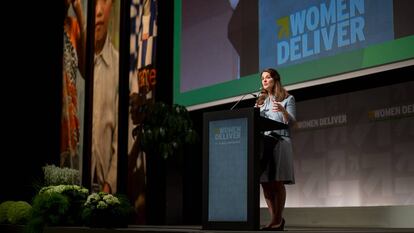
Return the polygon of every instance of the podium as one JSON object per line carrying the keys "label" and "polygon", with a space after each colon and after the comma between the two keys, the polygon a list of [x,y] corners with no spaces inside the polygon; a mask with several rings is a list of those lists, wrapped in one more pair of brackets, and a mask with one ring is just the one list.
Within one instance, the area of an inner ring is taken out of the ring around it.
{"label": "podium", "polygon": [[286,124],[271,120],[260,116],[259,108],[243,108],[239,109],[203,113],[203,166],[202,225],[203,229],[210,230],[258,230],[260,226],[260,209],[259,202],[260,198],[259,179],[259,152],[260,132],[277,129],[284,129],[288,127]]}

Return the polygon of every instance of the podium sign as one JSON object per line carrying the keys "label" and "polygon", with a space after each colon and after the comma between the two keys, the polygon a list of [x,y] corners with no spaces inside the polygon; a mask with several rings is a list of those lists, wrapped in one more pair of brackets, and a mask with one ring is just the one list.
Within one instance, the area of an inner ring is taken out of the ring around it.
{"label": "podium sign", "polygon": [[244,109],[230,110],[205,113],[203,120],[203,217],[203,229],[244,230],[255,230],[259,229],[260,216],[259,208],[259,164],[258,147],[260,131],[264,130],[268,130],[277,125],[277,128],[282,128],[286,125],[260,117],[259,113],[259,109],[251,108]]}

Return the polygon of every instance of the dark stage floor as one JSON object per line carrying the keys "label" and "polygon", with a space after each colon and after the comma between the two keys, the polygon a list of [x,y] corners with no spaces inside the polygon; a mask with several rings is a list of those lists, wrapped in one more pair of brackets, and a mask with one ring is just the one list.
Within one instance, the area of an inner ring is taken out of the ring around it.
{"label": "dark stage floor", "polygon": [[[201,226],[160,226],[138,225],[131,225],[127,228],[119,229],[108,230],[110,229],[99,229],[81,228],[73,229],[69,231],[61,231],[62,229],[58,231],[44,231],[47,232],[61,232],[59,233],[70,232],[72,233],[77,232],[86,232],[90,233],[101,232],[126,232],[130,233],[137,232],[156,232],[187,233],[202,233],[206,232],[229,233],[236,232],[240,233],[259,232],[265,232],[260,230],[254,231],[243,231],[221,230],[203,230]],[[300,227],[286,227],[285,230],[286,232],[295,233],[307,233],[305,232],[313,233],[317,232],[330,233],[378,233],[380,232],[393,233],[402,232],[400,233],[414,232],[414,229],[410,228],[344,228],[332,228],[326,227],[322,228]]]}
{"label": "dark stage floor", "polygon": [[[131,233],[154,232],[179,233],[207,233],[211,232],[224,233],[237,233],[264,232],[259,230],[255,231],[243,231],[221,230],[203,230],[201,226],[161,226],[139,225],[131,225],[127,228],[111,229],[80,227],[47,227],[44,229],[44,233]],[[387,233],[403,233],[414,232],[414,228],[365,228],[329,227],[318,228],[316,227],[286,227],[284,232],[295,233],[314,233],[318,232],[327,233],[378,233],[382,232]],[[23,226],[4,225],[0,225],[0,233],[23,233]]]}

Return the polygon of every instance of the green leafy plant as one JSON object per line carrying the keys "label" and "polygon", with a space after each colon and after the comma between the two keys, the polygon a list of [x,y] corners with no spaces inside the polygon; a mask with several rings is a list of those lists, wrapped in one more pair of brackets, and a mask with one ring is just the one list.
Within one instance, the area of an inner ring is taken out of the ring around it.
{"label": "green leafy plant", "polygon": [[28,203],[24,201],[6,201],[0,204],[0,223],[21,224],[25,224],[28,220],[30,218],[32,206]]}
{"label": "green leafy plant", "polygon": [[31,211],[32,207],[30,204],[25,201],[17,201],[12,205],[11,205],[9,209],[7,214],[8,220],[11,224],[25,224],[29,219],[31,215]]}
{"label": "green leafy plant", "polygon": [[0,204],[0,223],[8,223],[8,221],[7,214],[9,209],[14,203],[14,201],[5,201]]}
{"label": "green leafy plant", "polygon": [[133,209],[128,199],[124,196],[116,196],[103,192],[95,193],[88,196],[87,200],[84,204],[84,208],[82,213],[82,217],[84,221],[87,226],[96,227],[103,227],[107,228],[116,227],[126,227],[128,223],[130,217],[133,211]]}
{"label": "green leafy plant", "polygon": [[62,225],[82,225],[81,213],[82,211],[83,205],[89,193],[89,190],[78,185],[80,182],[80,173],[78,170],[69,168],[61,168],[54,165],[46,165],[42,167],[44,176],[42,181],[37,181],[34,185],[37,191],[39,190],[33,200],[32,207],[31,216],[25,229],[26,233],[38,233],[42,232],[45,225],[53,226]]}
{"label": "green leafy plant", "polygon": [[141,145],[143,150],[148,152],[149,151],[159,154],[165,159],[179,151],[186,145],[194,143],[196,139],[196,132],[194,131],[192,121],[186,108],[180,105],[168,105],[162,102],[155,102],[157,103],[150,104],[146,110],[142,126],[138,133],[141,138]]}
{"label": "green leafy plant", "polygon": [[83,205],[90,191],[77,185],[58,185],[56,186],[49,186],[42,188],[34,198],[32,208],[32,215],[27,225],[27,232],[41,232],[45,225],[53,226],[60,225],[82,225],[81,213]]}

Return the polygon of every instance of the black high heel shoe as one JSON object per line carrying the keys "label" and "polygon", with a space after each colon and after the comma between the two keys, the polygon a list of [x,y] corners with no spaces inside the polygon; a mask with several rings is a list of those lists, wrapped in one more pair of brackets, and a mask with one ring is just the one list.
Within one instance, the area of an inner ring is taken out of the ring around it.
{"label": "black high heel shoe", "polygon": [[280,226],[278,227],[278,231],[284,231],[284,228],[285,222],[284,218],[282,218],[282,222]]}

